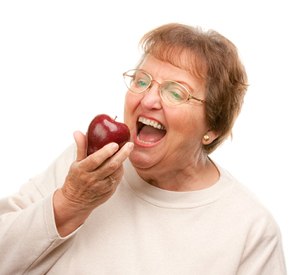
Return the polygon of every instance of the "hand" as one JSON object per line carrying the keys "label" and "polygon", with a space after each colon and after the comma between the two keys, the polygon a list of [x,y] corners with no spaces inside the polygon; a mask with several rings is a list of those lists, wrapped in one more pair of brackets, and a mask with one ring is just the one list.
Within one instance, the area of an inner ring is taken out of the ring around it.
{"label": "hand", "polygon": [[68,228],[68,233],[72,232],[70,228],[74,230],[81,224],[95,208],[108,200],[114,193],[123,175],[123,168],[122,164],[129,155],[133,148],[133,144],[129,142],[118,151],[119,147],[117,143],[112,143],[108,144],[93,154],[87,157],[86,150],[87,144],[85,135],[80,132],[75,132],[74,136],[77,146],[77,156],[76,160],[71,166],[63,186],[54,194],[54,207],[56,223],[60,234],[66,234],[65,229],[59,230],[59,228]]}

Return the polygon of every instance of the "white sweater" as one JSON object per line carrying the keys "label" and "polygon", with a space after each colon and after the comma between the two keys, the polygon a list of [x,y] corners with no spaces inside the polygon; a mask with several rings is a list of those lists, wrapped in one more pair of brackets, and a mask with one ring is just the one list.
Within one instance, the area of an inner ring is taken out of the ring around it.
{"label": "white sweater", "polygon": [[80,228],[65,238],[59,237],[55,225],[52,204],[52,196],[57,187],[61,186],[71,163],[75,158],[75,147],[72,146],[57,159],[47,171],[29,181],[29,183],[23,186],[17,195],[0,200],[0,275],[32,274],[79,275],[107,274],[112,275],[122,274],[189,275],[282,275],[286,274],[279,229],[268,211],[239,183],[227,172],[219,167],[221,175],[219,181],[211,187],[204,190],[189,192],[176,192],[163,190],[150,185],[139,178],[128,160],[125,165],[125,174],[115,194],[105,203],[97,208]]}

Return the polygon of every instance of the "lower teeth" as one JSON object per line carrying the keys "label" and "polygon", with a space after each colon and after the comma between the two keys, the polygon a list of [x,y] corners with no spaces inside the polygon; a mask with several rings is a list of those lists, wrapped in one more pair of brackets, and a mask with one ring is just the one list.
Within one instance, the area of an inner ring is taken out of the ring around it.
{"label": "lower teeth", "polygon": [[152,142],[141,140],[139,136],[137,136],[137,138],[139,141],[140,142],[146,144],[152,144],[155,142]]}

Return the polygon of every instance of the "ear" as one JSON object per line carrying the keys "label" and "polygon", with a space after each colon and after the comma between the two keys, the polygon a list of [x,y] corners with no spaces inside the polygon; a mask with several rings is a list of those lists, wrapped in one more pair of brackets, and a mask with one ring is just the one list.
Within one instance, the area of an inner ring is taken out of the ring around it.
{"label": "ear", "polygon": [[215,131],[210,130],[208,131],[203,135],[202,139],[202,143],[203,145],[207,145],[211,143],[219,136]]}

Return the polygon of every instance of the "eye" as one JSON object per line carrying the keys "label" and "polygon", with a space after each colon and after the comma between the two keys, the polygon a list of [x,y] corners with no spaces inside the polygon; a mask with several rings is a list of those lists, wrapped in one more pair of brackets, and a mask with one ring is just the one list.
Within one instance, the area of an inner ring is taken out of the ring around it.
{"label": "eye", "polygon": [[165,97],[165,99],[172,103],[179,103],[185,101],[187,97],[187,94],[185,90],[179,84],[171,82],[167,82],[166,84],[161,87],[163,96]]}
{"label": "eye", "polygon": [[173,99],[174,97],[174,100],[179,101],[181,101],[183,98],[181,92],[182,91],[170,90],[169,92]]}
{"label": "eye", "polygon": [[142,73],[138,73],[133,76],[133,77],[131,85],[133,86],[133,88],[141,90],[145,90],[150,85],[151,81],[151,79],[146,75]]}
{"label": "eye", "polygon": [[135,84],[137,87],[144,88],[148,86],[149,82],[150,81],[144,78],[140,78],[135,80]]}

